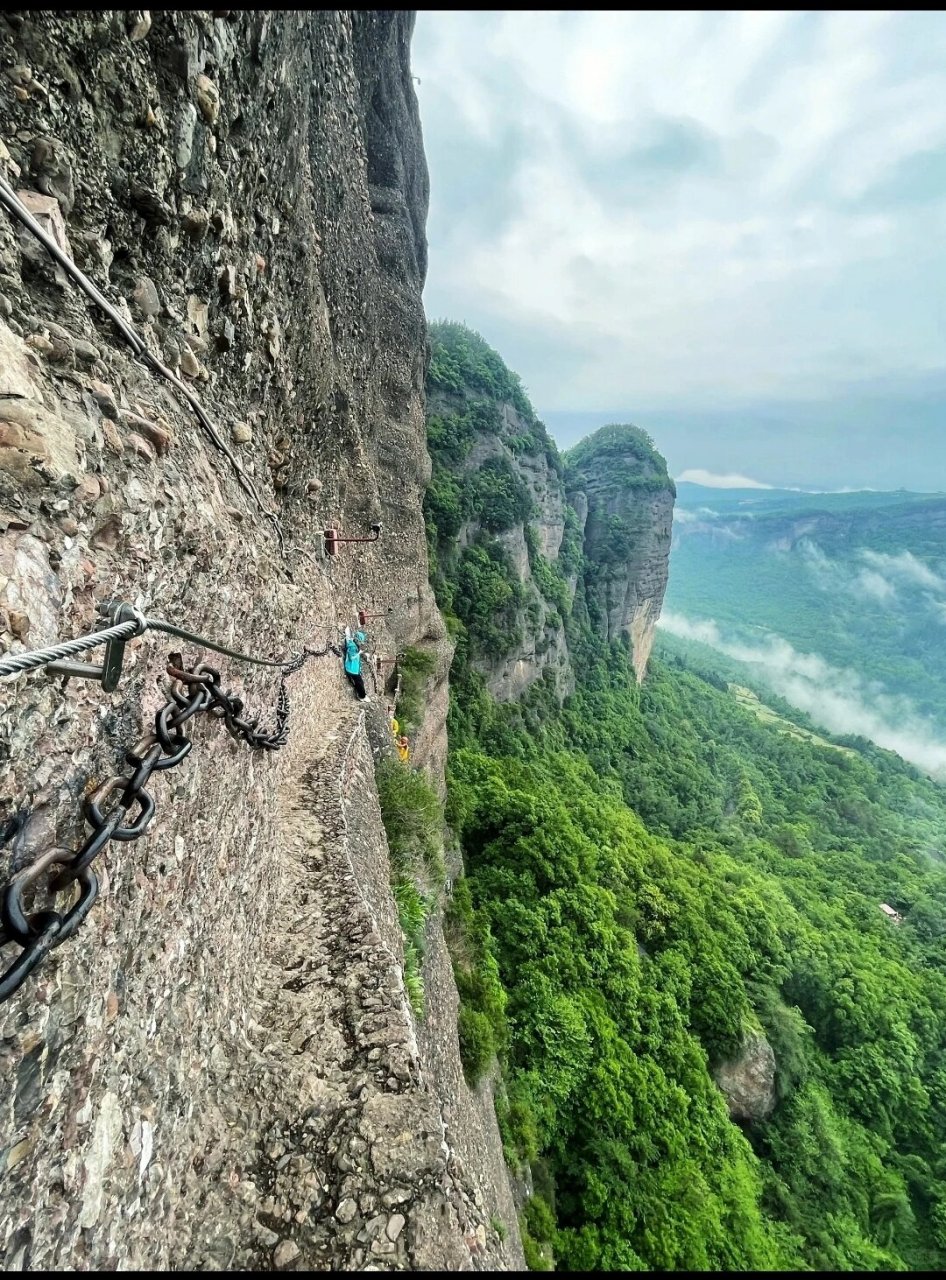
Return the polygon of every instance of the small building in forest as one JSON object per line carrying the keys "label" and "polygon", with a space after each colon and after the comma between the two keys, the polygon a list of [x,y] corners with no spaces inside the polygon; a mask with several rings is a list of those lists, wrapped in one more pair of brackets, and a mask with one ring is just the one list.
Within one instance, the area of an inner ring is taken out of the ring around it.
{"label": "small building in forest", "polygon": [[894,923],[899,924],[903,922],[903,916],[887,903],[881,903],[879,906],[881,911]]}

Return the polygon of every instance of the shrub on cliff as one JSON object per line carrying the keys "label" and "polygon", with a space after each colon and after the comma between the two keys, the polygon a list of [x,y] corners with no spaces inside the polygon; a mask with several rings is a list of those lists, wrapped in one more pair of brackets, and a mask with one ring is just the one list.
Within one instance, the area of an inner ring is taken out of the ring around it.
{"label": "shrub on cliff", "polygon": [[530,422],[535,420],[535,414],[518,376],[510,371],[498,353],[475,331],[460,323],[439,321],[430,325],[431,359],[428,375],[428,388],[459,394],[468,389],[487,393],[496,399],[508,401]]}
{"label": "shrub on cliff", "polygon": [[421,772],[404,767],[399,760],[389,758],[379,762],[375,771],[383,819],[393,867],[400,874],[418,874],[426,867],[436,867],[441,857],[443,836],[443,810],[436,793]]}
{"label": "shrub on cliff", "polygon": [[486,459],[478,471],[467,480],[465,503],[468,516],[479,521],[484,528],[496,534],[528,521],[532,511],[532,502],[527,487],[506,457],[498,456]]}
{"label": "shrub on cliff", "polygon": [[404,980],[411,1006],[417,1016],[422,1016],[424,995],[422,971],[426,929],[434,885],[442,881],[443,810],[438,797],[422,774],[406,767],[398,760],[388,758],[379,762],[375,772],[382,817],[387,837],[391,861],[391,883],[404,941]]}

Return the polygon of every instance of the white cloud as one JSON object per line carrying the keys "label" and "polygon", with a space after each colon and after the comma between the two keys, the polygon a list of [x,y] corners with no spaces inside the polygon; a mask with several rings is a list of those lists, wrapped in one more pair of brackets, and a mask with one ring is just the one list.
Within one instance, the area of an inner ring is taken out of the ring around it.
{"label": "white cloud", "polygon": [[801,653],[783,638],[773,634],[757,645],[724,637],[714,620],[692,620],[672,612],[664,612],[658,625],[675,635],[705,643],[732,658],[745,663],[769,683],[778,694],[803,711],[830,733],[860,735],[900,755],[933,776],[946,779],[946,742],[918,712],[908,699],[876,692],[853,671],[833,667],[818,655]]}
{"label": "white cloud", "polygon": [[[491,11],[419,12],[413,54],[431,175],[429,310],[509,335],[502,353],[521,374],[541,410],[651,408],[830,394],[865,376],[912,375],[941,364],[942,337],[938,298],[946,275],[945,196],[912,203],[910,184],[899,177],[903,163],[946,146],[946,15],[939,12]],[[541,331],[573,333],[571,359],[549,359],[533,341]],[[441,175],[468,149],[478,184],[462,191]],[[481,192],[484,179],[502,182],[503,206]],[[894,201],[870,201],[880,183],[897,192]]]}
{"label": "white cloud", "polygon": [[735,489],[733,488],[772,489],[772,485],[735,473],[720,474],[699,468],[689,468],[680,473],[675,479],[679,482],[688,482],[712,488]]}
{"label": "white cloud", "polygon": [[858,573],[853,582],[852,587],[855,593],[865,595],[871,599],[885,604],[893,602],[896,598],[896,589],[892,583],[881,574],[872,570],[864,569]]}
{"label": "white cloud", "polygon": [[946,591],[946,581],[915,556],[907,550],[894,555],[875,552],[869,549],[862,549],[860,553],[862,559],[872,566],[902,580],[938,591]]}

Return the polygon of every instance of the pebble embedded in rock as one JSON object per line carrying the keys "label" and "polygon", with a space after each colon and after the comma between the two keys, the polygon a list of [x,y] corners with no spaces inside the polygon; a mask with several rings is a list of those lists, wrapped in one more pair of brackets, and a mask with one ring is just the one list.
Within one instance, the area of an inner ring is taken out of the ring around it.
{"label": "pebble embedded in rock", "polygon": [[346,1197],[339,1205],[334,1216],[343,1224],[348,1224],[354,1217],[357,1211],[357,1206],[355,1200],[350,1197]]}
{"label": "pebble embedded in rock", "polygon": [[200,363],[189,348],[185,348],[181,354],[181,368],[183,373],[190,378],[194,378],[198,376],[201,368]]}
{"label": "pebble embedded in rock", "polygon": [[202,74],[197,77],[195,89],[198,105],[205,119],[212,125],[216,123],[220,110],[220,98],[218,89],[210,78]]}
{"label": "pebble embedded in rock", "polygon": [[100,353],[97,347],[87,340],[79,338],[74,340],[74,348],[76,356],[81,360],[87,363],[91,363],[100,358]]}
{"label": "pebble embedded in rock", "polygon": [[146,319],[159,315],[161,308],[161,300],[154,282],[148,277],[141,277],[136,284],[132,297],[133,303],[140,316]]}
{"label": "pebble embedded in rock", "polygon": [[33,76],[31,68],[24,64],[16,64],[5,71],[6,77],[14,84],[23,86],[27,86],[32,82]]}
{"label": "pebble embedded in rock", "polygon": [[107,384],[93,379],[90,385],[91,392],[98,405],[109,418],[116,419],[120,416],[120,411],[116,397],[111,387]]}
{"label": "pebble embedded in rock", "polygon": [[301,1250],[295,1241],[287,1239],[280,1242],[276,1247],[273,1253],[273,1264],[278,1269],[285,1268],[301,1256]]}
{"label": "pebble embedded in rock", "polygon": [[240,300],[245,294],[245,290],[238,276],[234,265],[230,264],[221,268],[218,277],[221,291],[231,298]]}
{"label": "pebble embedded in rock", "polygon": [[53,344],[44,334],[31,334],[26,339],[26,344],[34,350],[47,357],[51,357],[54,350]]}
{"label": "pebble embedded in rock", "polygon": [[235,336],[235,326],[229,319],[225,319],[219,328],[215,337],[215,343],[218,349],[222,351],[226,351],[232,348]]}
{"label": "pebble embedded in rock", "polygon": [[386,1229],[386,1234],[389,1240],[393,1242],[397,1240],[405,1224],[406,1220],[404,1216],[400,1214],[394,1214],[388,1221]]}
{"label": "pebble embedded in rock", "polygon": [[124,452],[125,445],[120,433],[115,423],[108,418],[104,418],[101,424],[107,445],[113,452],[120,455]]}
{"label": "pebble embedded in rock", "polygon": [[173,442],[173,434],[166,425],[160,425],[135,413],[126,410],[122,415],[123,421],[129,426],[133,427],[135,431],[146,438],[155,448],[160,456],[164,454],[170,449]]}
{"label": "pebble embedded in rock", "polygon": [[253,438],[252,428],[248,424],[239,422],[234,424],[231,430],[231,436],[234,443],[241,444],[245,444],[251,442]]}
{"label": "pebble embedded in rock", "polygon": [[129,31],[129,40],[133,42],[139,42],[145,39],[150,32],[152,21],[149,11],[130,11],[128,16],[132,21],[132,25]]}
{"label": "pebble embedded in rock", "polygon": [[207,232],[210,221],[210,217],[205,209],[198,207],[188,211],[182,215],[182,224],[188,235],[195,239],[201,239]]}
{"label": "pebble embedded in rock", "polygon": [[82,477],[74,492],[74,499],[84,506],[90,506],[97,502],[102,493],[101,478],[91,473]]}
{"label": "pebble embedded in rock", "polygon": [[64,216],[69,217],[75,202],[75,189],[71,155],[62,142],[55,138],[42,136],[35,140],[31,159],[30,170],[38,189],[45,195],[56,198]]}
{"label": "pebble embedded in rock", "polygon": [[128,435],[126,439],[126,443],[135,453],[151,462],[156,461],[157,454],[151,443],[142,436],[134,432]]}

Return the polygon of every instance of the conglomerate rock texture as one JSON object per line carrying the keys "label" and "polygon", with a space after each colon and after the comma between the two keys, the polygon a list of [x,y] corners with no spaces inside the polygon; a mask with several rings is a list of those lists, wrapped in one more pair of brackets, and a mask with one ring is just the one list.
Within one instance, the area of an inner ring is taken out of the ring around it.
{"label": "conglomerate rock texture", "polygon": [[[43,225],[171,370],[193,389],[284,532],[285,555],[268,520],[174,387],[135,359],[119,333],[21,226],[0,210],[0,622],[2,646],[15,652],[89,632],[101,602],[119,599],[235,648],[274,658],[334,641],[360,608],[392,611],[370,639],[379,656],[416,644],[437,658],[414,758],[442,786],[446,677],[452,652],[429,588],[421,499],[429,471],[423,423],[426,172],[408,54],[413,15],[402,11],[23,11],[0,16],[0,171]],[[194,726],[192,755],[151,782],[157,816],[140,841],[110,845],[96,863],[103,891],[84,924],[1,1008],[0,1247],[7,1269],[256,1268],[508,1268],[523,1261],[489,1095],[471,1098],[459,1074],[451,970],[432,935],[428,994],[437,1027],[419,1033],[402,988],[400,942],[365,726],[381,707],[357,707],[332,656],[313,659],[290,679],[292,736],[285,751],[253,754],[210,719]],[[130,643],[119,689],[32,673],[0,689],[0,807],[7,874],[56,844],[72,850],[84,838],[83,794],[122,767],[124,749],[151,727],[169,649],[182,647],[187,664],[210,660],[264,718],[272,715],[275,675],[152,633]],[[382,539],[323,554],[323,527],[362,537],[381,520]]]}

